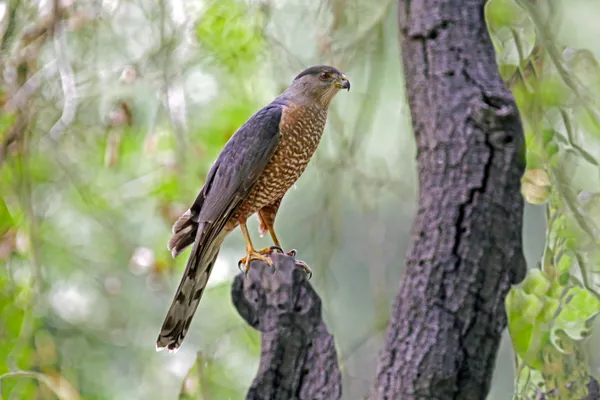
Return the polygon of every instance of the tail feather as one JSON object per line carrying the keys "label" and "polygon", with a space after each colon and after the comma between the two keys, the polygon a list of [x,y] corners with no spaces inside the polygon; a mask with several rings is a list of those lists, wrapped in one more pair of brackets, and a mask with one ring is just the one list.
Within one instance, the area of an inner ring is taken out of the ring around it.
{"label": "tail feather", "polygon": [[192,214],[192,210],[187,210],[175,223],[172,228],[173,235],[168,243],[168,249],[171,253],[173,258],[177,257],[181,252],[195,241],[199,224],[197,220],[198,214]]}
{"label": "tail feather", "polygon": [[[167,348],[171,351],[176,351],[182,342],[188,330],[195,312],[197,308],[218,255],[221,244],[225,236],[218,231],[215,235],[205,234],[212,229],[207,229],[207,223],[195,224],[195,231],[201,230],[197,240],[194,245],[183,276],[164,321],[156,343],[157,351]],[[172,252],[181,247],[177,247],[182,243],[181,239],[177,242],[177,246],[172,248]],[[185,229],[189,229],[194,225],[188,224]],[[178,233],[185,231],[180,231],[174,235],[174,239]],[[180,236],[186,240],[187,236]]]}

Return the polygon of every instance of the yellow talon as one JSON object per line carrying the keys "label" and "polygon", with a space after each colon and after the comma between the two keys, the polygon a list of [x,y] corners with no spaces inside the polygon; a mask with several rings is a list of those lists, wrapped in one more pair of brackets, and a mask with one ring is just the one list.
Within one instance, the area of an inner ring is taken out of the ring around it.
{"label": "yellow talon", "polygon": [[273,261],[268,257],[263,254],[270,254],[271,250],[267,248],[262,250],[257,251],[252,249],[253,250],[248,251],[247,255],[238,262],[238,266],[244,266],[244,272],[247,273],[249,269],[251,261],[256,260],[262,261],[266,262],[269,266],[273,267]]}
{"label": "yellow talon", "polygon": [[240,221],[240,226],[244,238],[246,243],[246,256],[238,262],[238,267],[244,266],[244,271],[247,275],[248,269],[249,271],[251,261],[256,260],[262,261],[266,262],[269,266],[273,266],[273,261],[265,255],[270,255],[272,251],[269,247],[258,251],[254,249],[252,242],[249,235],[245,221],[243,222]]}

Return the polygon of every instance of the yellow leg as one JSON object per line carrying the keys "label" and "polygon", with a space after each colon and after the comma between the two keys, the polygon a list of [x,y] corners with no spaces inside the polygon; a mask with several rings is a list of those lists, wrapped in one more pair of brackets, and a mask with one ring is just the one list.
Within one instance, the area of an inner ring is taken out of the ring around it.
{"label": "yellow leg", "polygon": [[[280,249],[281,249],[282,252],[285,252],[280,244],[279,240],[278,239],[273,226],[271,225],[266,224],[269,232],[276,247]],[[296,260],[296,264],[306,271],[309,276],[309,280],[311,276],[312,278],[312,271],[310,267],[304,262],[300,260]],[[285,253],[288,255],[294,257],[296,256],[296,250],[290,250],[292,251]]]}
{"label": "yellow leg", "polygon": [[272,225],[268,225],[267,227],[270,234],[272,238],[274,245],[282,249],[282,247],[275,232],[274,228]]}
{"label": "yellow leg", "polygon": [[246,244],[246,256],[239,261],[238,265],[244,265],[244,270],[247,274],[251,261],[256,260],[267,262],[266,263],[270,266],[274,265],[271,259],[265,256],[265,254],[271,254],[271,248],[266,248],[258,251],[254,249],[245,221],[240,223],[240,227]]}
{"label": "yellow leg", "polygon": [[[269,208],[259,211],[259,219],[261,223],[260,231],[263,232],[265,227],[269,232],[274,244],[270,249],[265,249],[258,252],[264,254],[269,253],[273,250],[276,250],[295,258],[296,254],[296,250],[292,250],[286,253],[283,249],[277,236],[274,229],[274,215],[278,209],[276,207],[274,212],[271,207],[270,211]],[[296,265],[305,270],[309,276],[309,280],[312,276],[312,270],[306,263],[300,260],[296,260]],[[252,246],[245,223],[244,224],[240,223],[245,238],[247,238],[246,243]]]}

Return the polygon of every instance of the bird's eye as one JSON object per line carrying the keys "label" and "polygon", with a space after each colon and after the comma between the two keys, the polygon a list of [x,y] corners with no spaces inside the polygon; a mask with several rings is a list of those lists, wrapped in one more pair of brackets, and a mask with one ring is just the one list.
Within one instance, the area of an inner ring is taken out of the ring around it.
{"label": "bird's eye", "polygon": [[319,76],[321,80],[323,80],[325,81],[330,79],[331,78],[331,74],[329,72],[323,71],[325,72],[321,72]]}

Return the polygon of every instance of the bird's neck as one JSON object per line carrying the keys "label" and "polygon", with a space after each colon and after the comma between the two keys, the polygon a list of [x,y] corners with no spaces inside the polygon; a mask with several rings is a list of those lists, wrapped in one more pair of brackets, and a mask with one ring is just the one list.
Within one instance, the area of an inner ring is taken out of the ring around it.
{"label": "bird's neck", "polygon": [[302,92],[293,91],[288,88],[275,100],[281,102],[285,104],[292,103],[296,105],[300,105],[314,109],[321,112],[327,112],[332,96],[314,96],[308,93]]}

